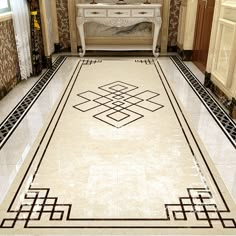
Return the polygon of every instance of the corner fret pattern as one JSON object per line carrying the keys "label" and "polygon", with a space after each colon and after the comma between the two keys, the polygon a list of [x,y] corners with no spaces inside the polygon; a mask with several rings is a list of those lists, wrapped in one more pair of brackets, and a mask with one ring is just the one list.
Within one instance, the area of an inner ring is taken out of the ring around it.
{"label": "corner fret pattern", "polygon": [[61,221],[66,220],[69,216],[71,209],[71,204],[58,204],[58,198],[54,197],[50,197],[49,194],[50,189],[46,188],[31,188],[31,186],[26,194],[25,194],[23,202],[20,206],[18,210],[10,210],[9,212],[15,216],[12,218],[7,218],[2,221],[0,228],[14,228],[18,221],[24,222],[24,228],[28,227],[30,222],[39,221],[45,218],[50,221]]}
{"label": "corner fret pattern", "polygon": [[[227,218],[227,213],[231,212],[228,209],[220,210],[215,203],[213,196],[209,189],[201,188],[187,188],[188,196],[179,198],[179,204],[166,204],[165,207],[167,210],[167,215],[169,220],[186,221],[194,215],[195,220],[207,222],[208,228],[214,228],[214,222],[217,221],[221,222],[223,228],[236,228],[236,221],[232,218]],[[226,217],[223,217],[225,213]]]}
{"label": "corner fret pattern", "polygon": [[[24,228],[65,228],[69,227],[76,228],[76,222],[89,220],[98,221],[106,221],[113,220],[111,221],[134,220],[127,218],[111,218],[113,219],[105,218],[72,218],[71,216],[72,204],[61,204],[57,197],[50,197],[50,188],[33,188],[31,186],[25,195],[22,203],[17,210],[8,210],[8,214],[12,216],[1,220],[0,228],[14,228],[19,223],[23,224]],[[214,228],[214,222],[220,222],[223,228],[236,228],[236,224],[235,219],[228,217],[229,211],[228,209],[220,210],[217,206],[209,189],[203,188],[187,188],[188,195],[187,196],[179,198],[179,202],[175,204],[165,204],[166,214],[166,218],[155,218],[150,219],[146,218],[141,220],[147,220],[160,222],[154,228],[163,227],[160,221],[169,225],[174,222],[178,222],[176,226],[169,228],[182,228],[197,227],[192,223],[197,222],[202,222],[202,226],[198,224],[197,228]],[[90,228],[90,226],[80,226],[77,228]],[[70,221],[74,221],[73,225],[67,226]],[[96,228],[96,226],[91,226],[91,228]],[[108,228],[112,228],[112,226],[108,226]],[[153,228],[151,226],[146,228]]]}

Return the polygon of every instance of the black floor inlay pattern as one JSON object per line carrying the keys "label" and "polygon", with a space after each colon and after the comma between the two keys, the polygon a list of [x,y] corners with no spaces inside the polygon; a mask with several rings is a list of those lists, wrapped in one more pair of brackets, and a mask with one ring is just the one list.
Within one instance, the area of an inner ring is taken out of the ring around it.
{"label": "black floor inlay pattern", "polygon": [[191,71],[182,61],[178,56],[171,56],[170,58],[182,74],[183,76],[203,103],[215,120],[219,125],[222,129],[234,147],[236,148],[236,124],[215,99],[207,90],[204,86]]}
{"label": "black floor inlay pattern", "polygon": [[[7,218],[3,219],[0,225],[0,228],[14,228],[17,223],[23,222],[25,228],[52,228],[59,227],[58,224],[72,221],[76,222],[88,220],[99,221],[99,220],[108,221],[139,220],[139,218],[83,218],[76,218],[71,216],[72,204],[60,203],[58,197],[54,197],[50,196],[50,188],[36,188],[30,187],[24,196],[23,203],[15,210],[7,210],[12,215]],[[172,204],[165,204],[166,216],[162,218],[143,218],[142,221],[156,221],[171,224],[171,222],[176,221],[180,222],[180,225],[172,228],[195,228],[214,228],[214,223],[219,221],[222,225],[222,228],[236,228],[236,223],[234,219],[227,217],[227,213],[230,213],[229,209],[222,210],[216,205],[211,191],[207,188],[187,188],[187,195],[183,197],[179,197],[179,202]],[[202,226],[200,225],[181,226],[181,223],[190,221],[191,219],[194,223],[197,221],[202,222]],[[91,228],[88,226],[71,226],[71,228]],[[152,226],[147,226],[142,227],[145,228],[155,228]],[[118,226],[121,228],[125,227],[129,228],[129,226]],[[107,228],[115,228],[112,226],[107,226]],[[166,225],[165,228],[171,228],[170,226]],[[43,219],[45,224],[40,223]],[[163,228],[160,226],[156,226],[156,228]],[[68,223],[68,228],[70,228]]]}
{"label": "black floor inlay pattern", "polygon": [[43,91],[54,76],[54,75],[63,63],[65,61],[66,57],[65,56],[61,56],[57,58],[57,59],[53,64],[52,68],[46,71],[41,77],[34,85],[29,91],[16,106],[12,111],[4,120],[0,125],[0,149],[1,149],[14,131],[20,122],[24,117],[35,102]]}
{"label": "black floor inlay pattern", "polygon": [[82,101],[74,106],[73,107],[83,112],[86,112],[99,107],[99,112],[92,116],[95,118],[117,128],[120,128],[133,122],[145,116],[140,113],[140,109],[134,109],[137,107],[151,112],[155,112],[163,107],[161,104],[154,102],[154,98],[156,98],[160,94],[147,90],[143,91],[136,94],[131,94],[130,92],[138,89],[138,87],[130,84],[119,81],[117,81],[100,87],[98,88],[107,94],[101,95],[95,92],[91,91],[86,91],[77,95]]}
{"label": "black floor inlay pattern", "polygon": [[[227,203],[231,201],[229,197],[225,198],[227,192],[221,190],[222,186],[218,186],[218,182],[211,170],[206,157],[202,151],[174,94],[167,79],[162,70],[158,61],[155,66],[174,112],[173,114],[177,119],[181,131],[192,153],[196,165],[200,169],[204,163],[204,170],[209,172],[209,177],[205,178],[201,170],[199,173],[203,179],[204,186],[198,185],[184,188],[182,184],[180,194],[173,192],[175,198],[167,200],[165,192],[163,192],[164,199],[163,203],[164,215],[154,204],[154,208],[158,214],[157,217],[142,217],[138,207],[137,210],[138,215],[134,218],[113,217],[109,214],[100,218],[95,215],[91,217],[79,217],[81,204],[76,197],[74,203],[64,201],[67,196],[61,197],[62,195],[57,193],[57,188],[43,187],[37,186],[39,181],[34,182],[35,178],[40,178],[39,169],[46,167],[41,166],[46,156],[47,151],[57,126],[63,113],[76,81],[79,77],[77,75],[69,93],[65,93],[69,87],[69,83],[43,135],[37,145],[38,146],[32,155],[32,159],[22,176],[22,180],[19,179],[19,186],[14,193],[12,191],[12,200],[5,205],[2,210],[6,212],[0,221],[0,228],[4,229],[11,228],[18,232],[22,229],[48,229],[52,230],[57,229],[61,230],[78,229],[137,229],[166,229],[167,234],[173,228],[175,233],[179,229],[185,229],[184,233],[196,234],[200,232],[204,234],[231,233],[236,228],[236,223],[234,217],[234,205]],[[153,101],[154,98],[159,99],[159,95],[148,90],[136,94],[138,87],[122,82],[118,81],[99,87],[99,92],[106,95],[101,95],[94,92],[88,91],[80,93],[78,99],[85,100],[77,105],[82,105],[84,112],[93,112],[97,106],[100,110],[103,106],[114,105],[109,110],[119,111],[122,109],[114,110],[116,106],[124,106],[124,100],[129,100],[124,112],[130,107],[137,108],[141,111],[145,109],[149,111],[153,112],[159,109],[157,105],[161,105]],[[201,165],[195,155],[195,151],[200,153]],[[212,180],[210,189],[205,179]],[[159,194],[153,196],[160,196],[162,189],[158,189]],[[74,194],[80,194],[81,188]],[[146,91],[153,93],[151,97]],[[81,95],[89,93],[89,97]],[[57,109],[63,104],[62,110]],[[194,140],[189,142],[189,136]],[[145,161],[152,161],[152,158]],[[157,197],[157,202],[161,199]],[[127,93],[130,97],[126,98]],[[156,173],[152,171],[152,175]],[[232,231],[228,231],[232,227]],[[26,186],[29,186],[27,191]]]}

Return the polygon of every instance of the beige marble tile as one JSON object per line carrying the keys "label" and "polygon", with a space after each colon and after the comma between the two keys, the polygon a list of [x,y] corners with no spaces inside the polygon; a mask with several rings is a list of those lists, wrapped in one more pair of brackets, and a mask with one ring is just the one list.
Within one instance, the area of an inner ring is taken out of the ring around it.
{"label": "beige marble tile", "polygon": [[[162,73],[158,62],[147,64],[130,60],[89,60],[85,62],[80,62],[74,73],[68,74],[65,90],[55,109],[55,114],[49,124],[48,129],[46,124],[34,145],[32,147],[23,165],[4,202],[0,207],[0,215],[2,219],[9,219],[2,222],[4,227],[9,226],[9,229],[0,229],[9,232],[31,233],[36,232],[29,227],[36,227],[37,232],[46,233],[39,227],[47,227],[47,233],[63,233],[67,226],[67,232],[76,233],[128,234],[132,233],[144,235],[155,234],[191,235],[196,234],[202,235],[235,234],[235,228],[223,228],[235,223],[235,204],[232,200],[195,131],[174,94],[165,77]],[[98,227],[121,227],[116,230],[107,229],[99,230]],[[6,212],[12,202],[11,209],[17,212]],[[89,227],[97,227],[96,231],[89,229]],[[224,220],[225,226],[221,223],[220,218]],[[16,219],[16,225],[11,226]],[[183,208],[187,211],[183,215]],[[19,191],[15,193],[20,185]],[[29,223],[24,227],[25,222]]]}

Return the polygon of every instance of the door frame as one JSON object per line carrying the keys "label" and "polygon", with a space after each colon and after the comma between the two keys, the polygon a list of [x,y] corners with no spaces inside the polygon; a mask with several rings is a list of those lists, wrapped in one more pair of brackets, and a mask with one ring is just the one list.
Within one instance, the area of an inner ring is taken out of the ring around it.
{"label": "door frame", "polygon": [[[200,31],[201,35],[196,37],[198,28],[198,23],[201,23],[198,21],[199,5],[199,1],[201,0],[198,0],[197,4],[196,17],[194,32],[193,52],[192,56],[192,59],[193,63],[199,68],[197,69],[201,70],[204,74],[207,70],[208,61],[209,57],[209,53],[211,46],[212,35],[211,33],[213,29],[214,24],[214,20],[216,4],[216,0],[212,0],[214,1],[213,15],[211,25],[211,30],[209,33],[209,40],[208,51],[206,61],[206,65],[203,65],[203,64],[199,62],[194,60],[194,57],[197,57],[197,53],[199,53],[195,50],[198,45],[196,44],[201,44],[201,42],[202,38],[201,38],[204,28],[204,27],[202,24]],[[205,15],[204,15],[202,20],[204,25],[205,18],[204,20],[205,16]],[[200,41],[198,43],[197,41],[198,37]],[[207,4],[207,0],[205,2],[205,4]]]}

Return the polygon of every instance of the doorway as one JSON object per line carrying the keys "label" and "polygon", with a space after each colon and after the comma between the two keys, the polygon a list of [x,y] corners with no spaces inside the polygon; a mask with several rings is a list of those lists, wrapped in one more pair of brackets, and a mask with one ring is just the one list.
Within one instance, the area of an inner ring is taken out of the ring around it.
{"label": "doorway", "polygon": [[204,74],[206,70],[206,68],[208,55],[210,40],[211,31],[213,18],[215,2],[215,0],[198,0],[197,15],[196,20],[195,37],[193,51],[193,62]]}

